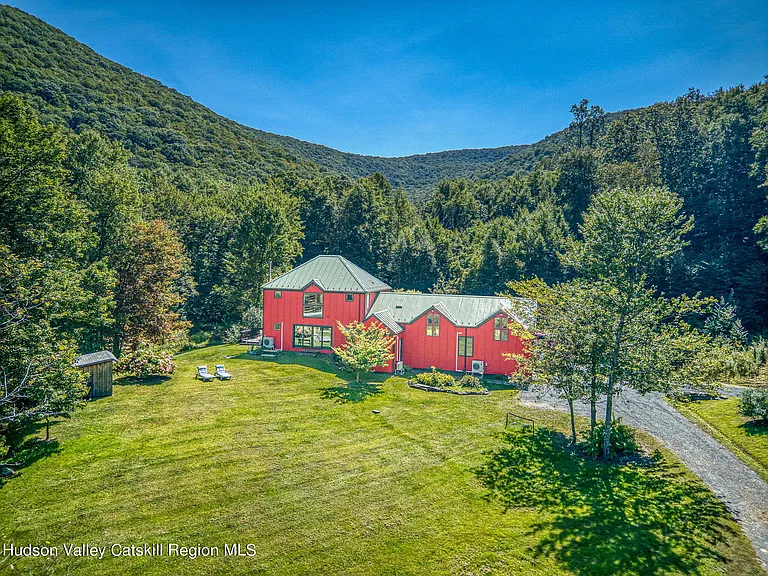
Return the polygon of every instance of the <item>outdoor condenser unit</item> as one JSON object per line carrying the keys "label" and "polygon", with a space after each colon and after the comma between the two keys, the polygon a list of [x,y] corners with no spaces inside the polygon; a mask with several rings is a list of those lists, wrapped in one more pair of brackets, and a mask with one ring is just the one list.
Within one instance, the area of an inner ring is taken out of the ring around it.
{"label": "outdoor condenser unit", "polygon": [[274,339],[274,337],[264,337],[262,341],[262,347],[265,349],[274,349],[275,344]]}
{"label": "outdoor condenser unit", "polygon": [[472,360],[471,369],[472,374],[476,374],[483,375],[484,373],[485,365],[484,361],[480,360]]}

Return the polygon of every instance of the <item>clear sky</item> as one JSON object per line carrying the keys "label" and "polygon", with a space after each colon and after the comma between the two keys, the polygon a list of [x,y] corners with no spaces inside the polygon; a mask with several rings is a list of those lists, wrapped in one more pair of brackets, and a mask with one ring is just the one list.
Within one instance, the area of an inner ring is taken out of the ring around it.
{"label": "clear sky", "polygon": [[679,96],[692,86],[709,93],[719,87],[755,83],[768,73],[768,0],[632,2],[410,2],[375,5],[371,2],[214,2],[147,0],[120,2],[81,0],[11,0],[14,5],[49,22],[107,57],[174,88],[223,115],[253,127],[364,154],[393,156],[449,149],[487,147],[533,142],[568,124],[570,105],[584,97],[610,111],[642,106]]}

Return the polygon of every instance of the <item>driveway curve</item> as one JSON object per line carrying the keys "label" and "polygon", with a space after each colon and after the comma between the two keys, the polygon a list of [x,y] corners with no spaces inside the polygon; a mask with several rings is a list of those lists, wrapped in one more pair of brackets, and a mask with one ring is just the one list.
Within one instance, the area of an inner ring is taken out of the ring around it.
{"label": "driveway curve", "polygon": [[[768,567],[768,484],[729,450],[674,409],[657,392],[643,396],[626,389],[614,402],[615,414],[621,417],[624,423],[647,431],[660,440],[679,456],[692,471],[696,473],[725,504],[751,540],[764,567]],[[545,391],[532,389],[521,393],[520,401],[525,405],[566,411],[568,403]],[[575,407],[579,414],[589,416],[589,406],[578,402]],[[600,406],[598,414],[604,413],[604,401]]]}

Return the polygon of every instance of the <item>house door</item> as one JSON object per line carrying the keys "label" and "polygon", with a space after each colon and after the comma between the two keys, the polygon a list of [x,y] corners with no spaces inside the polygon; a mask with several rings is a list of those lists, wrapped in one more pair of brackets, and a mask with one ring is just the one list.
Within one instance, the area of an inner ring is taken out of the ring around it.
{"label": "house door", "polygon": [[467,368],[468,359],[471,359],[474,354],[474,337],[464,336],[458,336],[458,345],[457,354],[459,358],[463,358],[463,371],[466,372]]}

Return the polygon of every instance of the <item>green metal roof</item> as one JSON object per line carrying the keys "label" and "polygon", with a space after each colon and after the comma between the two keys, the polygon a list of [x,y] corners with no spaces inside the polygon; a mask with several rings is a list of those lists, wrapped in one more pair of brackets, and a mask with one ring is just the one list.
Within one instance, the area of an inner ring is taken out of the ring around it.
{"label": "green metal roof", "polygon": [[523,326],[528,326],[530,321],[520,310],[532,310],[535,305],[531,300],[519,299],[514,303],[508,298],[492,296],[454,295],[438,294],[420,294],[389,292],[384,292],[377,297],[368,315],[379,317],[385,311],[389,312],[398,324],[410,324],[430,309],[434,309],[456,325],[463,327],[477,327],[500,312],[504,310]]}
{"label": "green metal roof", "polygon": [[263,289],[288,290],[302,290],[314,282],[324,291],[331,292],[365,293],[391,290],[390,286],[357,266],[341,256],[335,255],[320,255],[306,262],[279,277],[272,280],[263,285]]}
{"label": "green metal roof", "polygon": [[398,334],[404,331],[401,325],[397,323],[390,311],[387,309],[372,314],[378,321],[386,327],[394,334]]}

